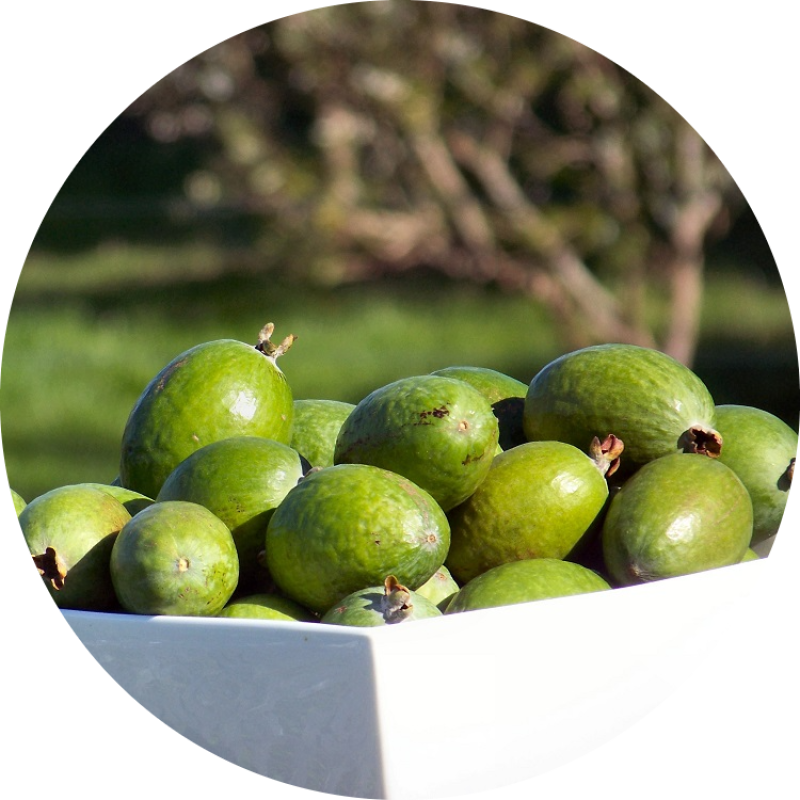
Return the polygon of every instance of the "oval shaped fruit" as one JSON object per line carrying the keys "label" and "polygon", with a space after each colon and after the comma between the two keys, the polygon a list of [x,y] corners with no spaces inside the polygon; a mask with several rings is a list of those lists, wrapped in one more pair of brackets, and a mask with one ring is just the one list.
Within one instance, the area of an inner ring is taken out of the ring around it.
{"label": "oval shaped fruit", "polygon": [[398,583],[394,576],[388,576],[383,586],[368,587],[350,594],[338,602],[321,617],[321,623],[362,627],[375,627],[442,616],[442,613],[434,603],[419,593],[410,590]]}
{"label": "oval shaped fruit", "polygon": [[290,445],[296,450],[314,467],[333,466],[335,445],[340,428],[356,405],[341,401],[322,399],[299,399],[294,401],[294,418]]}
{"label": "oval shaped fruit", "polygon": [[313,611],[323,613],[344,596],[365,587],[379,585],[388,574],[394,574],[402,584],[414,590],[428,580],[443,562],[450,542],[449,526],[445,514],[429,494],[409,480],[395,473],[369,465],[342,464],[310,473],[288,493],[271,518],[266,531],[266,564],[280,592]]}
{"label": "oval shaped fruit", "polygon": [[653,459],[676,452],[693,452],[716,457],[722,446],[721,439],[715,428],[716,414],[714,402],[707,388],[698,376],[678,361],[655,349],[624,344],[603,344],[584,348],[564,355],[550,362],[533,377],[526,395],[523,424],[526,436],[530,441],[555,440],[566,442],[582,449],[596,436],[602,439],[611,432],[626,444],[620,474],[629,474]]}
{"label": "oval shaped fruit", "polygon": [[793,475],[798,446],[798,434],[782,420],[766,411],[750,406],[729,404],[717,406],[717,429],[722,436],[724,444],[719,460],[734,470],[749,492],[753,506],[753,544],[764,541],[777,532],[783,515]]}
{"label": "oval shaped fruit", "polygon": [[499,445],[503,451],[526,441],[523,425],[523,412],[528,385],[510,376],[489,368],[469,366],[450,366],[432,372],[431,374],[459,379],[467,382],[483,394],[490,403],[499,425]]}
{"label": "oval shaped fruit", "polygon": [[182,461],[167,477],[157,497],[158,502],[181,500],[203,505],[222,521],[231,532],[239,558],[239,591],[251,593],[264,591],[271,586],[271,579],[263,562],[264,540],[267,525],[276,507],[303,476],[306,466],[297,452],[287,445],[263,437],[239,436],[214,442],[199,449]]}
{"label": "oval shaped fruit", "polygon": [[221,611],[236,589],[239,571],[237,554],[233,538],[227,526],[209,510],[197,504],[184,501],[166,501],[155,503],[141,511],[126,524],[118,534],[111,552],[111,576],[118,599],[125,610],[136,614],[159,615],[214,616]]}
{"label": "oval shaped fruit", "polygon": [[445,564],[456,580],[463,584],[492,568],[510,561],[535,558],[565,558],[593,528],[608,498],[608,486],[602,467],[576,447],[562,442],[529,442],[496,456],[487,476],[471,497],[448,513],[451,529],[451,546]]}
{"label": "oval shaped fruit", "polygon": [[110,560],[113,544],[119,532],[132,517],[120,502],[110,495],[90,486],[78,484],[58,487],[32,500],[19,515],[19,523],[36,566],[51,596],[60,608],[103,611],[115,608],[117,603],[110,573]]}
{"label": "oval shaped fruit", "polygon": [[689,454],[676,453],[651,462],[626,481],[611,501],[602,528],[603,556],[610,578],[623,586],[698,572],[740,562],[745,555],[752,535],[753,515],[749,493],[732,469],[718,461]]}
{"label": "oval shaped fruit", "polygon": [[263,619],[277,621],[288,621],[317,622],[318,618],[309,611],[295,602],[281,596],[269,593],[259,593],[243,596],[231,601],[216,616],[230,618]]}
{"label": "oval shaped fruit", "polygon": [[575,563],[552,558],[538,558],[505,563],[488,570],[465,584],[446,608],[445,613],[451,614],[474,610],[522,603],[611,589],[610,585],[601,577],[587,568]]}
{"label": "oval shaped fruit", "polygon": [[18,493],[13,489],[10,489],[13,503],[17,516],[18,517],[27,504],[27,501]]}
{"label": "oval shaped fruit", "polygon": [[273,328],[269,325],[262,331],[259,342],[255,347],[236,340],[224,339],[199,344],[176,357],[153,378],[135,403],[123,431],[119,477],[121,485],[150,497],[156,497],[165,479],[178,464],[202,446],[233,436],[254,435],[288,443],[291,435],[293,400],[291,388],[275,360],[291,345],[294,337],[289,337],[279,346],[272,345],[269,339]]}
{"label": "oval shaped fruit", "polygon": [[498,445],[498,423],[490,404],[481,393],[461,380],[433,375],[423,375],[398,380],[374,391],[359,402],[343,424],[337,438],[334,459],[336,464],[367,464],[395,472],[404,476],[431,494],[444,510],[448,510],[467,498],[485,477]]}

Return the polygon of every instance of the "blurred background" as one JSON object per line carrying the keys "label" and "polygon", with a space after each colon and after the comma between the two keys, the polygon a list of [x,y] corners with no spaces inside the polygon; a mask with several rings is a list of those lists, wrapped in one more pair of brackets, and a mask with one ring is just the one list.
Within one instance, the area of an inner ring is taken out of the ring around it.
{"label": "blurred background", "polygon": [[117,474],[120,438],[130,409],[149,380],[175,355],[203,340],[233,338],[254,342],[265,321],[275,322],[277,341],[292,332],[300,338],[280,362],[298,398],[322,397],[356,402],[374,388],[401,377],[456,364],[492,367],[527,383],[544,364],[562,352],[596,342],[623,341],[658,347],[696,370],[719,403],[755,404],[797,427],[800,394],[796,343],[781,278],[755,215],[722,163],[677,112],[624,69],[566,37],[511,16],[447,3],[383,0],[321,9],[265,24],[221,43],[176,69],[135,101],[102,132],[68,178],[42,222],[21,275],[8,322],[0,387],[3,447],[10,484],[28,500],[60,484],[112,480]]}

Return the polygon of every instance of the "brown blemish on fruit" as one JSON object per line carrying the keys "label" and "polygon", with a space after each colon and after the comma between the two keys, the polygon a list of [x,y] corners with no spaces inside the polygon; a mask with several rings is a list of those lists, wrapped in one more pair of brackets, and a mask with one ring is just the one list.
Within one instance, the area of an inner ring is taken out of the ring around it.
{"label": "brown blemish on fruit", "polygon": [[43,554],[33,555],[33,561],[43,579],[49,582],[54,590],[59,591],[63,589],[67,572],[66,568],[56,551],[53,547],[48,546]]}
{"label": "brown blemish on fruit", "polygon": [[419,422],[415,423],[415,425],[428,425],[433,423],[428,419],[431,417],[439,419],[449,416],[449,410],[445,404],[440,407],[425,411],[419,412]]}
{"label": "brown blemish on fruit", "polygon": [[174,371],[181,367],[188,359],[184,358],[170,365],[164,370],[155,387],[155,392],[157,393],[163,390]]}
{"label": "brown blemish on fruit", "polygon": [[721,454],[723,443],[722,437],[716,430],[697,425],[691,427],[681,435],[678,441],[678,448],[686,453],[694,453],[714,458],[717,458]]}

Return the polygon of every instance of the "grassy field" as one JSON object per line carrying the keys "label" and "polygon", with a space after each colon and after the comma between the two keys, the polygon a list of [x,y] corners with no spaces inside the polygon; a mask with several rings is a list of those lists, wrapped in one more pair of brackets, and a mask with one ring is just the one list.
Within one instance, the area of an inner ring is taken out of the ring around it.
{"label": "grassy field", "polygon": [[[542,365],[565,349],[541,308],[522,298],[439,281],[402,280],[326,290],[271,280],[252,273],[231,274],[214,254],[202,249],[152,250],[119,248],[73,258],[33,256],[23,271],[12,308],[4,346],[0,398],[3,449],[10,482],[27,500],[61,484],[85,481],[111,481],[117,474],[119,440],[130,409],[149,379],[174,356],[196,343],[220,337],[253,341],[265,321],[276,323],[276,340],[292,332],[300,338],[280,362],[297,398],[322,397],[356,402],[373,389],[394,379],[454,364],[486,365],[528,382]],[[744,402],[765,408],[794,423],[798,406],[797,355],[788,308],[783,290],[737,273],[711,281],[696,369],[719,402]]]}

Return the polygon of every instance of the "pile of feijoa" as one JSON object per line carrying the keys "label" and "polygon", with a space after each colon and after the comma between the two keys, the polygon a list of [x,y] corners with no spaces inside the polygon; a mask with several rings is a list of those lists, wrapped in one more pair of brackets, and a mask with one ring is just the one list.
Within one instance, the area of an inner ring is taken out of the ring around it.
{"label": "pile of feijoa", "polygon": [[798,435],[788,424],[756,406],[716,405],[699,375],[660,351],[621,343],[592,346],[562,355],[537,372],[528,385],[489,368],[456,365],[379,386],[356,404],[326,399],[296,399],[277,359],[292,346],[294,335],[274,345],[270,323],[254,345],[232,340],[207,341],[179,355],[154,376],[133,406],[121,437],[118,477],[109,483],[77,483],[56,488],[27,503],[11,489],[19,522],[42,580],[60,608],[142,614],[257,618],[308,623],[377,626],[484,608],[617,588],[732,565],[756,557],[777,533],[792,480]]}

